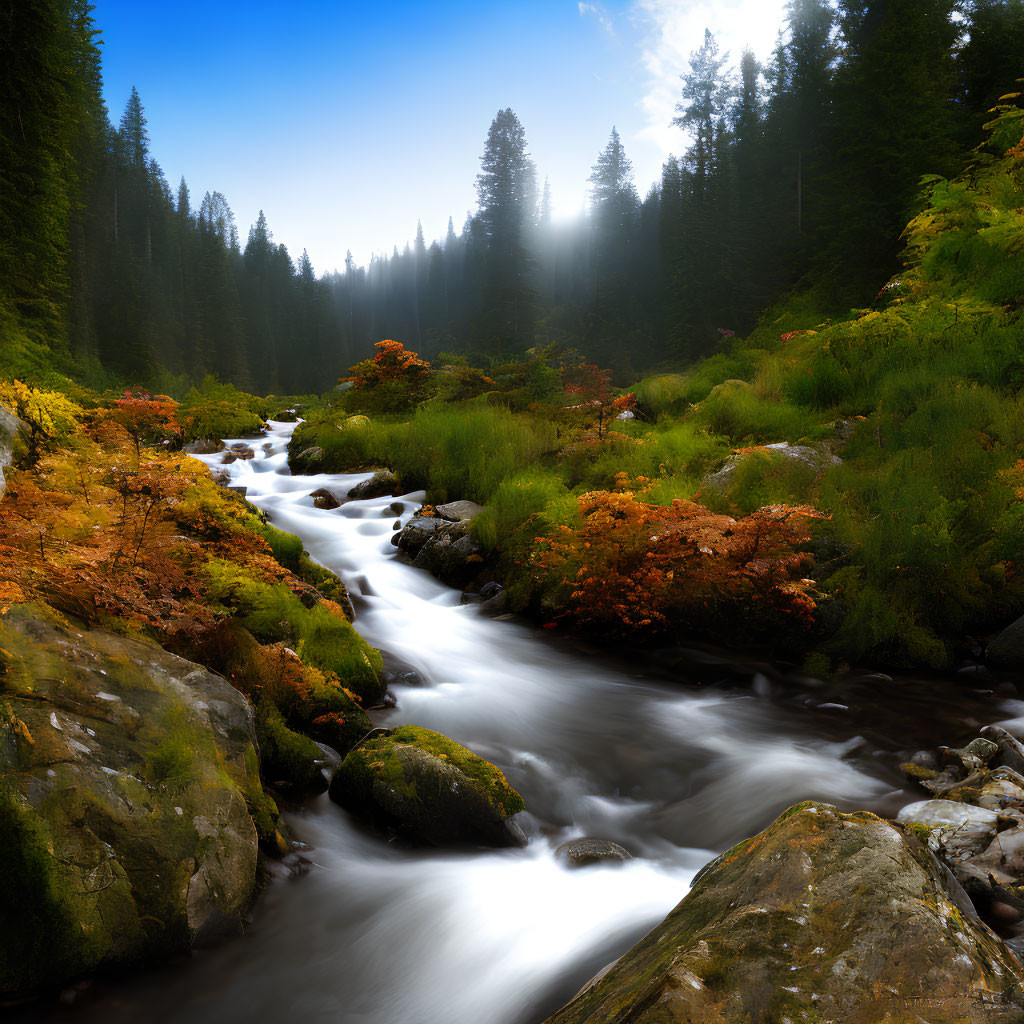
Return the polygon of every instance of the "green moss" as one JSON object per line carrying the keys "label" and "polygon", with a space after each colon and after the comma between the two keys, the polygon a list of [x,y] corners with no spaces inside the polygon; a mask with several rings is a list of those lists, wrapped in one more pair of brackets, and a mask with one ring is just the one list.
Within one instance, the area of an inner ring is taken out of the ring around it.
{"label": "green moss", "polygon": [[385,754],[388,746],[395,744],[411,744],[452,765],[480,786],[494,806],[499,808],[508,816],[524,809],[525,805],[520,795],[510,786],[501,770],[454,741],[438,733],[417,726],[404,726],[395,730],[387,737],[380,740],[372,739],[365,745],[359,748],[359,752],[366,751],[367,757],[373,757],[378,753]]}
{"label": "green moss", "polygon": [[922,843],[927,844],[932,831],[932,827],[918,822],[904,823],[904,827],[918,837]]}
{"label": "green moss", "polygon": [[165,785],[172,789],[180,789],[196,781],[200,750],[210,746],[209,738],[203,735],[189,720],[183,708],[172,712],[156,727],[161,738],[146,756],[144,770],[147,778],[154,784]]}
{"label": "green moss", "polygon": [[321,792],[326,786],[318,761],[322,759],[322,753],[313,741],[289,728],[278,709],[267,701],[262,701],[256,711],[256,725],[263,776],[272,784],[283,781],[303,792]]}
{"label": "green moss", "polygon": [[135,661],[126,657],[109,657],[105,663],[106,680],[112,688],[118,691],[155,691],[157,687],[148,673]]}
{"label": "green moss", "polygon": [[298,648],[299,656],[309,664],[337,675],[343,685],[358,695],[364,704],[375,703],[384,693],[381,654],[362,639],[349,622],[333,614],[327,608],[315,607],[306,612],[297,624],[301,638]]}

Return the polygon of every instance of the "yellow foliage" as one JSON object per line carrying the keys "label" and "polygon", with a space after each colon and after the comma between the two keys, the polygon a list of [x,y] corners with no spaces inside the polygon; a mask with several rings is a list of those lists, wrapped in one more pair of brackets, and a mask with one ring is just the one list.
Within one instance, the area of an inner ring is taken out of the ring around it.
{"label": "yellow foliage", "polygon": [[0,406],[6,407],[27,423],[34,439],[40,437],[47,438],[62,437],[76,432],[80,426],[80,418],[83,412],[82,408],[59,392],[39,390],[18,380],[0,383]]}

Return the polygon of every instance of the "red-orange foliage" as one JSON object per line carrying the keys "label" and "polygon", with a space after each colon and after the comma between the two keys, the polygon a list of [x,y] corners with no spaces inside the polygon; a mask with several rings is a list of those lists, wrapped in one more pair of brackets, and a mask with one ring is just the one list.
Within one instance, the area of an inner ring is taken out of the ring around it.
{"label": "red-orange foliage", "polygon": [[607,405],[609,401],[609,387],[611,371],[602,370],[593,364],[581,364],[563,368],[562,377],[565,393],[580,404]]}
{"label": "red-orange foliage", "polygon": [[669,508],[638,503],[631,493],[601,492],[584,493],[578,500],[582,525],[575,530],[562,526],[553,536],[537,537],[529,562],[536,583],[562,589],[566,617],[579,626],[615,636],[720,627],[739,614],[749,624],[764,626],[783,620],[812,621],[816,607],[814,580],[806,578],[812,559],[796,549],[809,539],[804,526],[807,519],[823,517],[810,506],[769,506],[739,520],[713,512],[694,502],[676,500]]}
{"label": "red-orange foliage", "polygon": [[153,443],[181,435],[181,428],[175,417],[178,403],[164,395],[153,395],[143,389],[133,389],[124,391],[124,396],[114,401],[114,406],[108,413],[109,418],[123,427],[132,439],[137,456],[143,442]]}
{"label": "red-orange foliage", "polygon": [[343,379],[352,381],[356,388],[370,387],[383,383],[401,381],[413,382],[421,379],[430,371],[430,363],[419,358],[417,353],[405,348],[402,343],[391,339],[385,339],[375,344],[376,353],[372,359],[363,360],[350,368],[351,376]]}

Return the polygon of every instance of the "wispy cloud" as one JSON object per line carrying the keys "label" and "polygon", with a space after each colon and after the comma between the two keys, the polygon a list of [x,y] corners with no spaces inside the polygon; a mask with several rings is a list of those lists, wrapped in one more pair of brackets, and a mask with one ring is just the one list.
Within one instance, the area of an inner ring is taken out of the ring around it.
{"label": "wispy cloud", "polygon": [[689,142],[680,129],[671,125],[681,94],[680,75],[689,69],[689,55],[703,44],[705,27],[714,33],[722,53],[729,52],[730,64],[737,65],[743,48],[750,47],[761,61],[766,59],[773,48],[777,33],[783,24],[785,0],[634,0],[631,12],[640,29],[642,66],[647,77],[647,86],[639,102],[647,124],[638,134],[639,138],[658,147],[664,157],[684,151]]}
{"label": "wispy cloud", "polygon": [[595,19],[607,33],[614,34],[614,25],[611,17],[602,4],[596,3],[584,2],[581,0],[578,4],[578,9],[581,17],[591,17]]}

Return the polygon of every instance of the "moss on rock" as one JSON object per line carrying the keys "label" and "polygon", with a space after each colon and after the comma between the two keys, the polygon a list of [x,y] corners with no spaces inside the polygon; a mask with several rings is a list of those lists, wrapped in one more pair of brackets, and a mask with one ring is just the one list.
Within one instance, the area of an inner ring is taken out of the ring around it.
{"label": "moss on rock", "polygon": [[480,844],[505,846],[517,843],[516,831],[508,827],[505,820],[525,807],[521,797],[508,783],[501,770],[450,739],[432,731],[406,725],[385,736],[371,738],[348,754],[331,781],[330,797],[338,803],[377,822],[434,845]]}
{"label": "moss on rock", "polygon": [[226,931],[238,930],[255,885],[258,834],[249,807],[258,815],[260,833],[274,834],[277,810],[262,789],[257,768],[252,710],[242,695],[219,676],[156,647],[96,630],[70,627],[16,605],[0,619],[0,648],[4,649],[3,714],[0,723],[0,875],[5,880],[0,892],[0,993],[10,995],[59,984],[104,966],[123,965],[181,951]]}
{"label": "moss on rock", "polygon": [[327,787],[320,765],[323,755],[314,741],[289,728],[278,709],[266,699],[258,706],[256,718],[257,735],[264,778],[272,785],[284,785],[301,793],[312,793],[321,792]]}
{"label": "moss on rock", "polygon": [[962,891],[950,891],[944,872],[915,833],[866,813],[844,814],[826,805],[805,802],[786,812],[764,832],[737,845],[701,871],[685,899],[606,974],[548,1020],[548,1024],[642,1024],[828,1021],[862,1024],[926,1019],[934,1024],[1008,1024],[1024,1019],[1024,970],[1005,945],[978,920]]}

